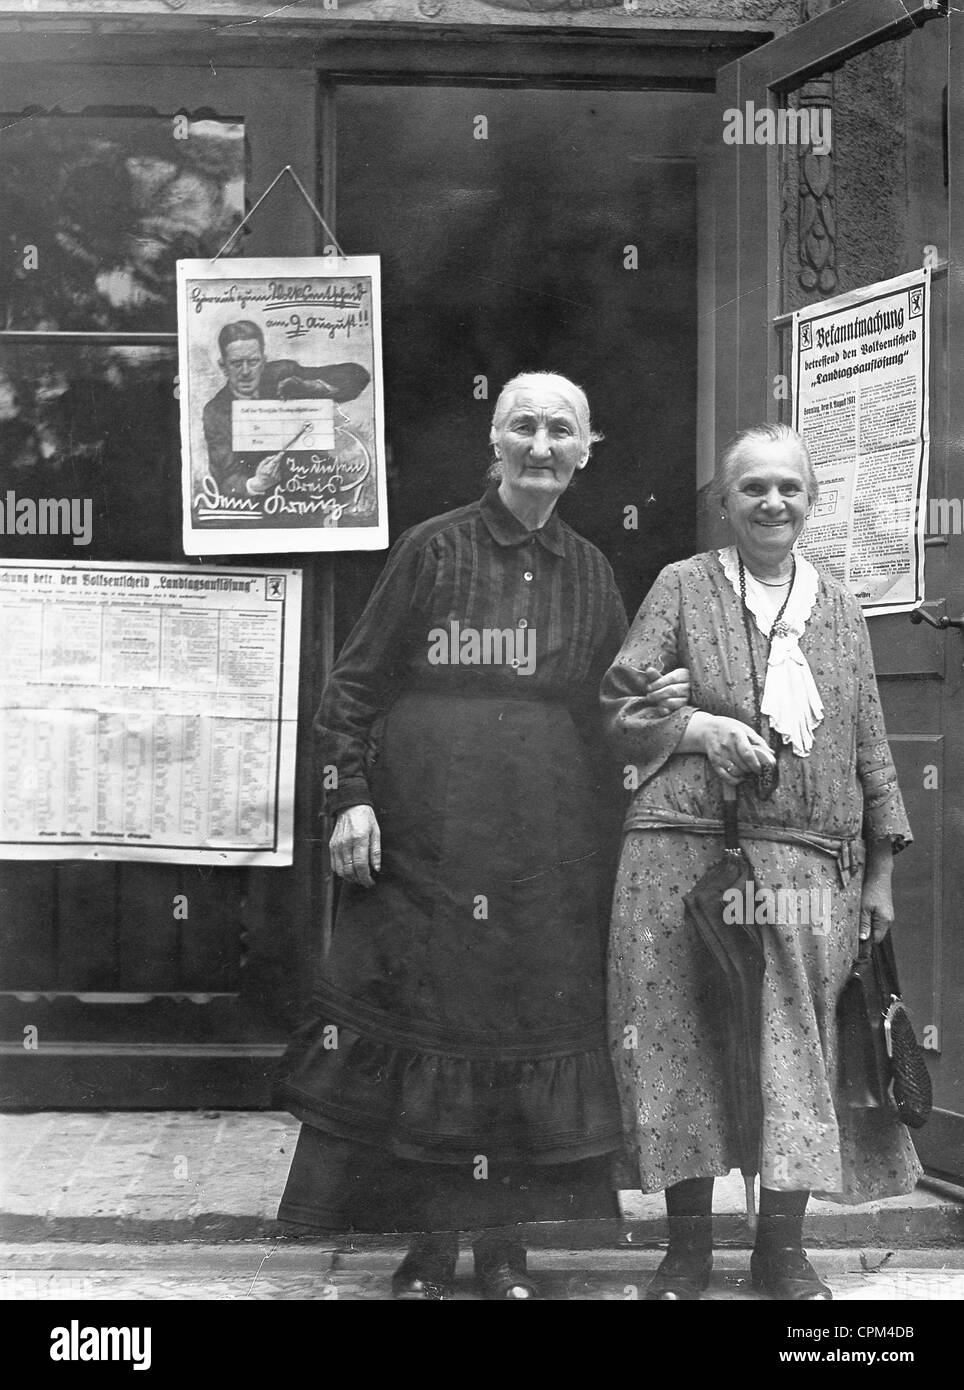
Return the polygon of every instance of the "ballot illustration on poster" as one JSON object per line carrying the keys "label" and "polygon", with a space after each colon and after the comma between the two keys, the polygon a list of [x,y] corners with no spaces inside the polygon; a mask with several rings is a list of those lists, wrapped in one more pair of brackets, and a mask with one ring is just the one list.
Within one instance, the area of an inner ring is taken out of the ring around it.
{"label": "ballot illustration on poster", "polygon": [[388,542],[381,361],[379,257],[329,257],[296,259],[186,260],[178,262],[178,315],[184,552],[189,555],[382,549]]}

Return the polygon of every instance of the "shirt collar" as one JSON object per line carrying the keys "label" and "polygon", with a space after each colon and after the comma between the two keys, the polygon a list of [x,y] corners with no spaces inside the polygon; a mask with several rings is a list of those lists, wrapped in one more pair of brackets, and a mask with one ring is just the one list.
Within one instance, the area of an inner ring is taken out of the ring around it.
{"label": "shirt collar", "polygon": [[498,492],[498,484],[493,484],[486,492],[480,504],[481,516],[494,540],[499,544],[506,547],[518,546],[533,537],[547,550],[560,557],[565,556],[565,542],[562,524],[554,510],[544,525],[533,531],[527,530],[518,518],[507,508]]}

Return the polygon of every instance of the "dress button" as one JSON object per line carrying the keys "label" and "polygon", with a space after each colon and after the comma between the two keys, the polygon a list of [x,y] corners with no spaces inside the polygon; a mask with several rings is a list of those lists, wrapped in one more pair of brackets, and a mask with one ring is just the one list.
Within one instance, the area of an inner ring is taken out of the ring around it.
{"label": "dress button", "polygon": [[526,619],[520,618],[517,624],[518,627],[524,629],[528,627],[528,623]]}
{"label": "dress button", "polygon": [[524,580],[527,582],[531,582],[534,576],[532,572],[527,570],[524,574]]}

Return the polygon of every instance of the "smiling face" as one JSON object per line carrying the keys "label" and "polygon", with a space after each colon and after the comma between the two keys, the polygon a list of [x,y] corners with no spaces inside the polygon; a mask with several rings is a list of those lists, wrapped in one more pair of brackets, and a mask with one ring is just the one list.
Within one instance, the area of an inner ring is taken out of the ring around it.
{"label": "smiling face", "polygon": [[800,452],[791,440],[757,440],[748,444],[742,459],[735,468],[724,500],[724,511],[733,529],[737,546],[750,568],[769,569],[787,557],[802,530],[811,506]]}
{"label": "smiling face", "polygon": [[240,398],[254,398],[257,394],[266,361],[261,343],[255,338],[243,338],[228,343],[220,360],[220,364],[226,375],[228,384],[233,396]]}
{"label": "smiling face", "polygon": [[568,486],[576,470],[584,467],[589,455],[588,428],[580,421],[575,402],[561,386],[540,383],[514,390],[507,412],[493,441],[502,469],[500,491],[506,501],[555,500]]}

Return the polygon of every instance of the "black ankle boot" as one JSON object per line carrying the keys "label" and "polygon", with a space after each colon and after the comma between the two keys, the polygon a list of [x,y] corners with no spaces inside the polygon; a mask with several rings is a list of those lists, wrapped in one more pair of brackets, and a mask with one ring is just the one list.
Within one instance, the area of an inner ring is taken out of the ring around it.
{"label": "black ankle boot", "polygon": [[485,1239],[475,1243],[474,1250],[476,1276],[481,1289],[487,1298],[502,1301],[521,1301],[539,1299],[541,1295],[537,1284],[529,1277],[527,1269],[527,1251],[520,1242],[491,1240]]}
{"label": "black ankle boot", "polygon": [[419,1236],[413,1243],[392,1279],[393,1298],[408,1301],[442,1301],[448,1296],[454,1277],[458,1255],[458,1237],[454,1233],[432,1234]]}
{"label": "black ankle boot", "polygon": [[832,1299],[832,1290],[821,1281],[802,1248],[803,1221],[809,1196],[808,1190],[775,1191],[761,1186],[758,1230],[750,1264],[752,1282],[755,1288],[777,1301],[828,1301]]}
{"label": "black ankle boot", "polygon": [[830,1301],[833,1295],[831,1289],[821,1281],[800,1245],[785,1247],[770,1246],[762,1250],[755,1248],[751,1256],[751,1276],[754,1287],[774,1300],[785,1301]]}
{"label": "black ankle boot", "polygon": [[646,1291],[646,1301],[697,1301],[709,1283],[712,1267],[712,1253],[707,1254],[682,1247],[669,1246]]}
{"label": "black ankle boot", "polygon": [[685,1180],[666,1189],[666,1198],[669,1241],[666,1254],[646,1290],[646,1301],[697,1301],[708,1285],[712,1268],[712,1211],[713,1177]]}

